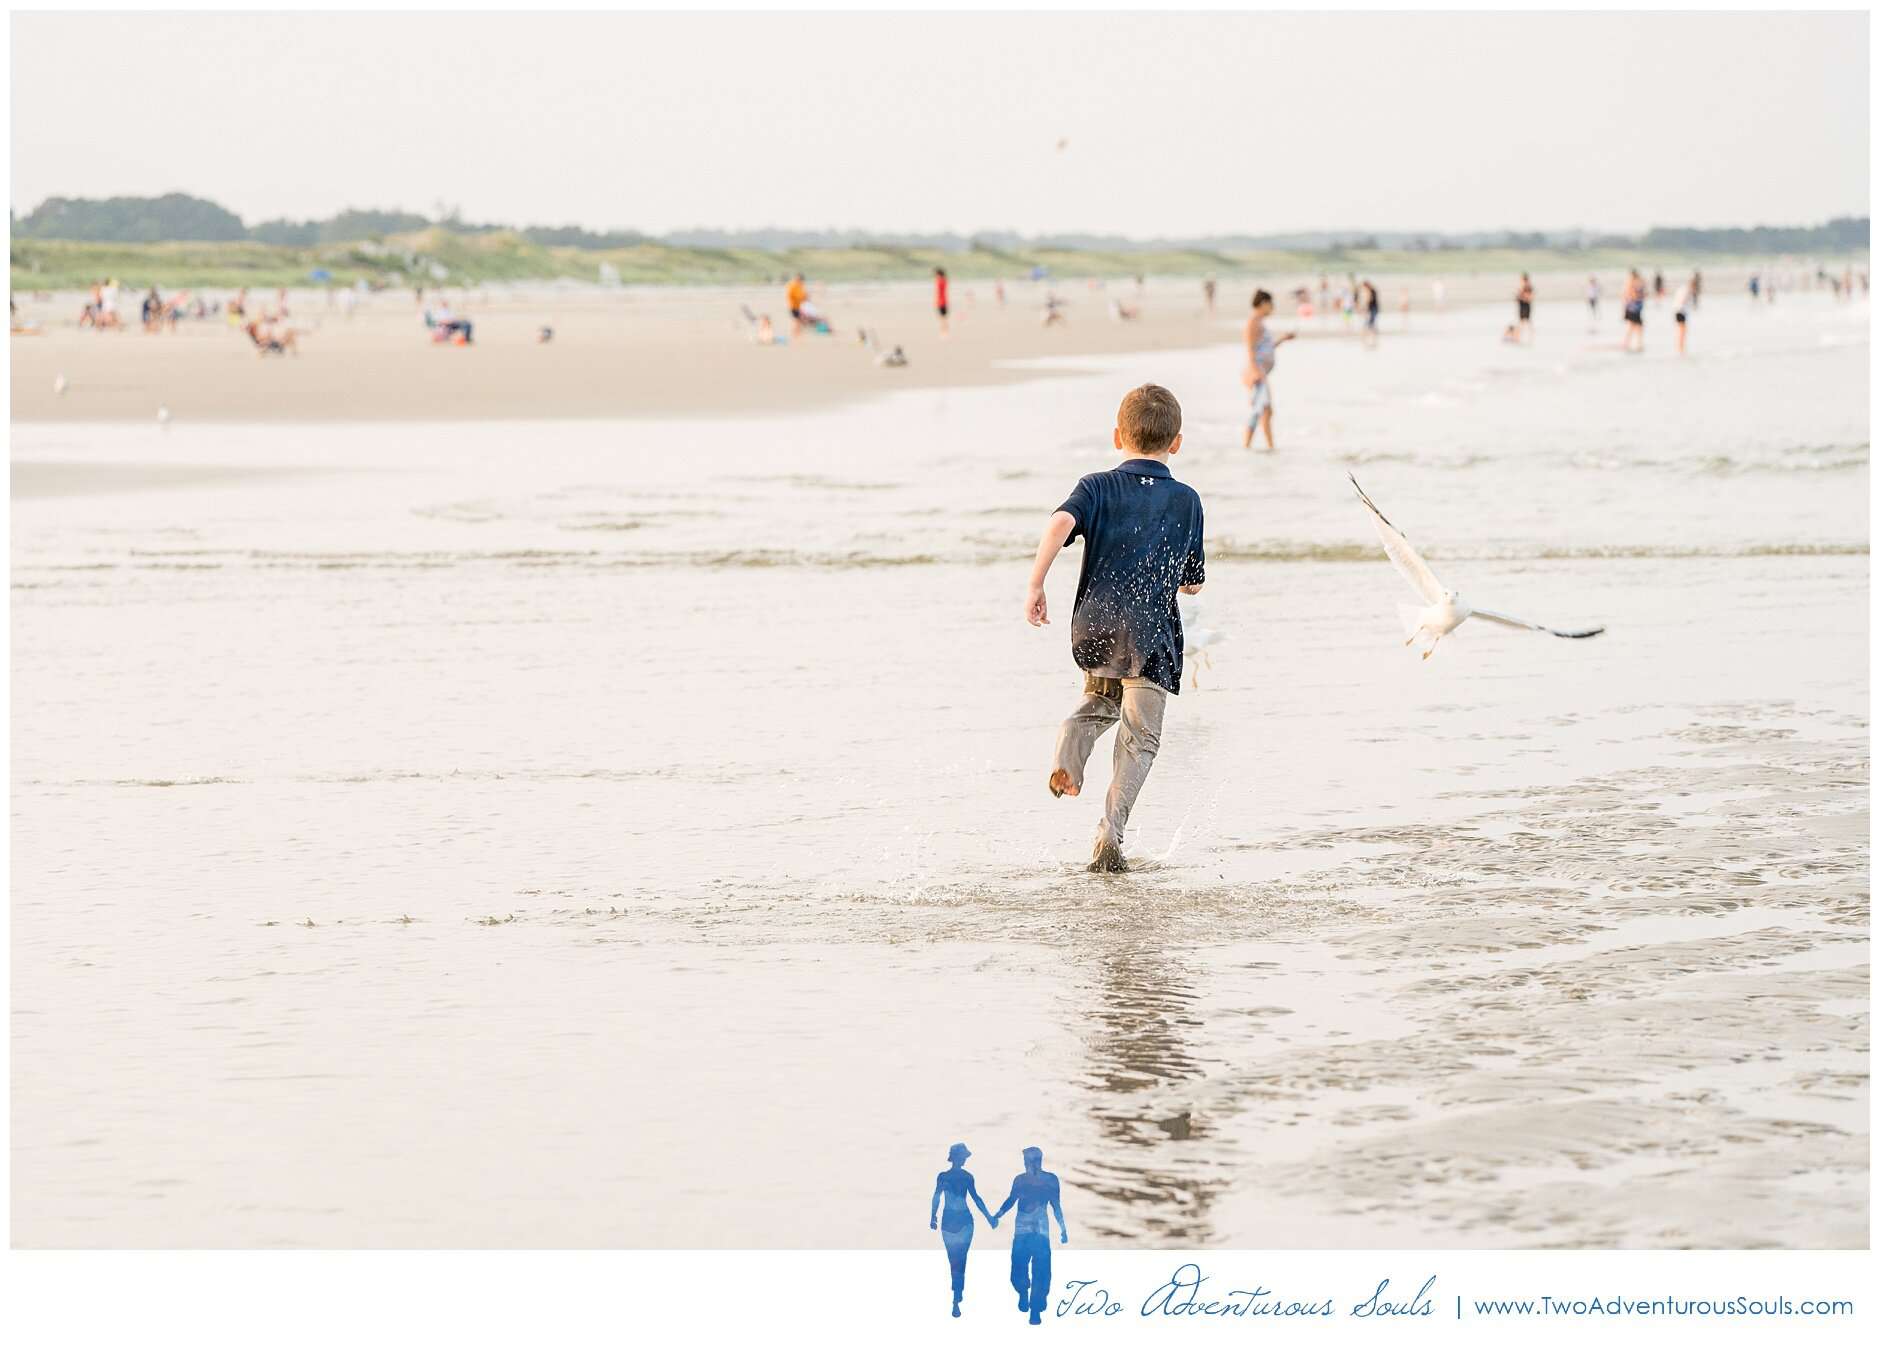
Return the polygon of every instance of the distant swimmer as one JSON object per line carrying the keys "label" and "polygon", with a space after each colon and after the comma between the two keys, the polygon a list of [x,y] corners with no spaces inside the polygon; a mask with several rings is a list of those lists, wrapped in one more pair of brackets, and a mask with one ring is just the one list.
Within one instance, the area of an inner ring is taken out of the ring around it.
{"label": "distant swimmer", "polygon": [[1524,342],[1531,343],[1533,336],[1532,314],[1535,292],[1529,275],[1523,271],[1515,297],[1517,305],[1517,328]]}
{"label": "distant swimmer", "polygon": [[1696,308],[1701,285],[1697,275],[1693,273],[1692,277],[1678,291],[1674,303],[1677,344],[1677,352],[1681,356],[1685,353],[1688,324]]}
{"label": "distant swimmer", "polygon": [[1644,347],[1643,332],[1643,312],[1645,301],[1645,283],[1636,268],[1629,272],[1623,298],[1624,333],[1622,348],[1629,352],[1642,352]]}
{"label": "distant swimmer", "polygon": [[1296,331],[1275,336],[1266,323],[1273,310],[1273,299],[1268,291],[1261,289],[1253,294],[1250,314],[1243,331],[1247,360],[1242,377],[1243,385],[1249,389],[1251,403],[1247,426],[1243,438],[1243,448],[1251,448],[1256,431],[1263,431],[1268,450],[1273,452],[1275,443],[1272,425],[1273,405],[1270,378],[1279,346],[1296,338]]}

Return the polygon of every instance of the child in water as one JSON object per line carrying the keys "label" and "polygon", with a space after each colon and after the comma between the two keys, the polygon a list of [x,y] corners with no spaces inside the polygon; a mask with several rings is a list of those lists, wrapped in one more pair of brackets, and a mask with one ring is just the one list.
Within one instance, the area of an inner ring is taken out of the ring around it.
{"label": "child in water", "polygon": [[1171,476],[1167,462],[1181,447],[1181,409],[1169,390],[1150,383],[1128,392],[1118,411],[1112,445],[1127,456],[1115,468],[1084,476],[1049,521],[1039,545],[1027,589],[1026,618],[1034,627],[1049,624],[1044,580],[1059,551],[1079,536],[1086,540],[1071,623],[1072,657],[1084,675],[1083,699],[1061,726],[1048,787],[1054,797],[1080,795],[1088,758],[1102,733],[1118,722],[1112,777],[1088,868],[1095,872],[1122,872],[1128,867],[1121,851],[1128,819],[1159,749],[1167,698],[1179,693],[1185,653],[1177,594],[1199,594],[1205,578],[1202,505],[1196,491]]}

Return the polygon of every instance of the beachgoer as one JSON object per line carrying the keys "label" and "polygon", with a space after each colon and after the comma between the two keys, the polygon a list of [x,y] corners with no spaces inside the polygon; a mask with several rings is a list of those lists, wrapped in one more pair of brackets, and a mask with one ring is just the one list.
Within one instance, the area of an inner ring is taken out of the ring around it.
{"label": "beachgoer", "polygon": [[271,355],[288,354],[297,357],[297,333],[290,327],[269,326],[257,320],[249,323],[244,329],[254,345],[259,358]]}
{"label": "beachgoer", "polygon": [[996,1221],[978,1194],[972,1175],[964,1169],[964,1163],[971,1154],[965,1143],[955,1143],[948,1151],[949,1170],[938,1173],[930,1210],[930,1229],[941,1232],[949,1263],[952,1292],[952,1316],[960,1317],[967,1260],[975,1224],[968,1201],[975,1205],[991,1227],[996,1227]]}
{"label": "beachgoer", "polygon": [[800,336],[804,328],[802,309],[807,300],[808,294],[804,276],[799,272],[792,277],[786,290],[786,301],[793,324],[792,337]]}
{"label": "beachgoer", "polygon": [[469,320],[456,318],[448,300],[440,298],[436,311],[425,314],[426,325],[432,330],[434,341],[440,343],[455,343],[467,345],[473,342],[473,325]]}
{"label": "beachgoer", "polygon": [[1379,296],[1373,283],[1367,279],[1361,285],[1364,315],[1362,339],[1366,347],[1375,347],[1378,342],[1378,320],[1380,309]]}
{"label": "beachgoer", "polygon": [[1073,660],[1083,674],[1083,698],[1060,728],[1048,788],[1054,797],[1080,795],[1090,754],[1100,736],[1120,721],[1113,757],[1113,773],[1088,868],[1095,872],[1125,871],[1123,848],[1128,819],[1158,752],[1167,698],[1179,693],[1185,656],[1177,594],[1199,594],[1206,576],[1200,496],[1170,475],[1168,462],[1181,448],[1181,409],[1172,392],[1151,383],[1128,392],[1119,407],[1112,443],[1126,458],[1115,468],[1085,476],[1050,518],[1038,547],[1027,588],[1025,616],[1034,627],[1049,623],[1044,579],[1060,550],[1081,535],[1085,544],[1070,628]]}
{"label": "beachgoer", "polygon": [[1535,293],[1529,275],[1523,271],[1515,297],[1517,304],[1517,328],[1525,341],[1531,343],[1533,337],[1532,310]]}
{"label": "beachgoer", "polygon": [[1270,451],[1275,447],[1272,426],[1273,402],[1269,378],[1276,359],[1277,347],[1296,338],[1296,331],[1274,336],[1265,324],[1273,309],[1272,295],[1262,288],[1253,295],[1251,312],[1243,331],[1247,360],[1243,373],[1243,383],[1250,391],[1251,408],[1243,440],[1243,448],[1250,448],[1256,431],[1263,431]]}
{"label": "beachgoer", "polygon": [[1592,323],[1597,324],[1601,294],[1601,285],[1596,275],[1589,275],[1586,295],[1589,311],[1589,318]]}
{"label": "beachgoer", "polygon": [[1017,1293],[1019,1309],[1029,1314],[1030,1325],[1040,1325],[1042,1312],[1048,1303],[1051,1273],[1050,1213],[1054,1212],[1060,1229],[1060,1244],[1068,1244],[1067,1228],[1061,1203],[1061,1189],[1058,1177],[1042,1171],[1042,1150],[1031,1146],[1022,1151],[1024,1172],[1014,1179],[1010,1194],[991,1220],[995,1228],[1000,1218],[1016,1204],[1016,1216],[1011,1254],[1011,1282]]}
{"label": "beachgoer", "polygon": [[944,339],[949,336],[949,310],[948,277],[944,269],[936,267],[933,271],[935,292],[935,308],[938,318],[940,336]]}
{"label": "beachgoer", "polygon": [[1691,279],[1681,286],[1674,300],[1674,319],[1676,324],[1677,352],[1681,356],[1685,353],[1688,323],[1697,306],[1697,299],[1701,284],[1694,272]]}
{"label": "beachgoer", "polygon": [[1214,277],[1210,276],[1204,279],[1203,286],[1204,303],[1207,315],[1211,316],[1215,314],[1216,292],[1217,285]]}
{"label": "beachgoer", "polygon": [[1621,348],[1629,352],[1643,352],[1643,311],[1645,300],[1645,283],[1636,268],[1629,271],[1623,298],[1624,336]]}

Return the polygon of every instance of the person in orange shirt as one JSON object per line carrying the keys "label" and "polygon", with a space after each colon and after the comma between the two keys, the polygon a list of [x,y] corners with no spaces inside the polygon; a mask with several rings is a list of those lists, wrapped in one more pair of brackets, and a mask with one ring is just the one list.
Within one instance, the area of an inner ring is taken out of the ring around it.
{"label": "person in orange shirt", "polygon": [[786,291],[786,298],[793,324],[792,337],[801,336],[805,323],[801,312],[808,295],[804,277],[800,272],[793,276]]}
{"label": "person in orange shirt", "polygon": [[933,271],[935,287],[935,307],[938,317],[940,337],[945,338],[949,335],[949,294],[948,277],[944,269],[936,267]]}

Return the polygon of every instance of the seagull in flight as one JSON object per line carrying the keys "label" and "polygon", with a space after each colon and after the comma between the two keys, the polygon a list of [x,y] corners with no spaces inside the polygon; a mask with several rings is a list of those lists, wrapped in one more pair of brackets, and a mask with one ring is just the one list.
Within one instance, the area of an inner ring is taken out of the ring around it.
{"label": "seagull in flight", "polygon": [[1399,610],[1410,633],[1405,646],[1426,638],[1422,658],[1428,660],[1439,641],[1470,618],[1479,618],[1513,628],[1550,633],[1556,637],[1577,639],[1597,636],[1605,631],[1603,626],[1579,631],[1558,630],[1469,604],[1456,591],[1446,588],[1406,538],[1383,514],[1352,476],[1347,474],[1357,494],[1371,516],[1388,557],[1425,602],[1421,610],[1402,605]]}

